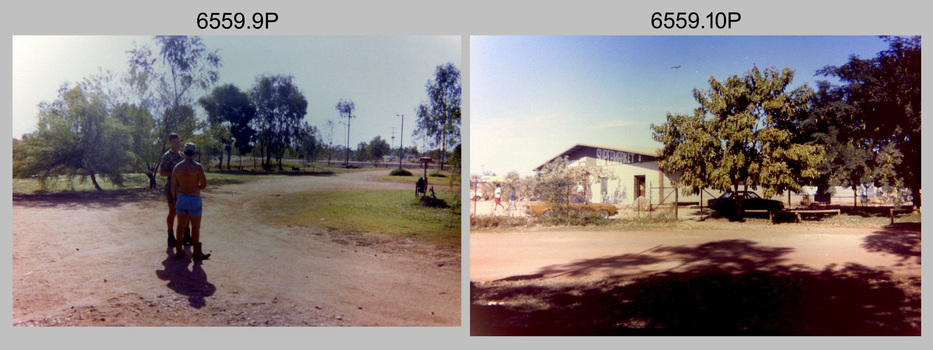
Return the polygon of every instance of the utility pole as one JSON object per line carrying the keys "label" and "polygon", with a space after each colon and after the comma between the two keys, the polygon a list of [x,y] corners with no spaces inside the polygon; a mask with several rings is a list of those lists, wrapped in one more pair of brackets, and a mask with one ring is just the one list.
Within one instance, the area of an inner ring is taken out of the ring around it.
{"label": "utility pole", "polygon": [[402,151],[403,145],[404,125],[404,115],[402,114],[400,115],[398,114],[396,115],[401,117],[401,124],[400,137],[399,158],[399,167],[401,170],[402,166]]}
{"label": "utility pole", "polygon": [[349,168],[349,154],[350,150],[349,145],[350,125],[350,119],[352,119],[348,117],[347,122],[347,144],[345,166]]}

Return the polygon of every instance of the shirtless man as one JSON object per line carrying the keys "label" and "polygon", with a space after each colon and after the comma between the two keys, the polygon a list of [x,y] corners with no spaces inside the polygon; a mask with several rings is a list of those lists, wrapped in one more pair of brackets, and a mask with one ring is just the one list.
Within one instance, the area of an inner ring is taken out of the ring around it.
{"label": "shirtless man", "polygon": [[193,259],[198,260],[208,259],[211,254],[203,254],[202,247],[199,236],[202,208],[200,193],[207,186],[205,174],[202,166],[193,159],[197,152],[196,145],[190,142],[185,144],[184,151],[185,160],[177,164],[172,173],[173,180],[172,187],[172,195],[176,198],[175,207],[178,219],[178,224],[176,232],[176,257],[184,257],[185,253],[183,249],[182,232],[183,228],[187,226],[190,220],[191,226],[191,234],[194,248]]}
{"label": "shirtless man", "polygon": [[[167,242],[169,247],[174,247],[176,243],[175,234],[173,230],[173,226],[176,215],[175,208],[175,200],[172,194],[172,172],[175,166],[184,159],[180,151],[180,139],[177,134],[171,133],[169,137],[170,150],[166,151],[161,158],[159,168],[159,175],[163,177],[167,177],[166,183],[164,189],[165,195],[167,199],[169,211],[166,219],[167,225],[168,237]],[[187,244],[191,244],[191,237],[189,228],[185,226],[185,232],[183,242]]]}

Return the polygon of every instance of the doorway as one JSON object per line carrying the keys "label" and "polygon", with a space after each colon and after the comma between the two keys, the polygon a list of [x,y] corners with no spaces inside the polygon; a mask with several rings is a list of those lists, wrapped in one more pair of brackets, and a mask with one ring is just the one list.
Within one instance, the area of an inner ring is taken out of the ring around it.
{"label": "doorway", "polygon": [[634,178],[634,199],[638,200],[637,199],[646,195],[645,188],[645,175],[636,175]]}

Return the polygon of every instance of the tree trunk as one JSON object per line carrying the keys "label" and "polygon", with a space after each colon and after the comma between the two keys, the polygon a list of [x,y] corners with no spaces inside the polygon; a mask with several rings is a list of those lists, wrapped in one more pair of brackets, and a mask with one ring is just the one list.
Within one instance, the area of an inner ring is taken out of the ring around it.
{"label": "tree trunk", "polygon": [[446,129],[443,134],[442,141],[441,159],[440,166],[440,170],[444,170],[444,163],[446,159]]}
{"label": "tree trunk", "polygon": [[149,187],[150,189],[154,189],[157,188],[156,178],[154,173],[150,172],[147,172],[145,173],[149,179]]}
{"label": "tree trunk", "polygon": [[227,170],[229,171],[231,170],[230,166],[232,153],[232,149],[228,151],[227,160]]}
{"label": "tree trunk", "polygon": [[[857,208],[858,208],[858,197],[857,188],[856,186],[852,186],[854,195],[854,207]],[[863,204],[864,206],[864,203]]]}
{"label": "tree trunk", "polygon": [[103,191],[103,190],[98,183],[95,175],[92,171],[90,174],[90,175],[92,182],[97,190],[99,191]]}
{"label": "tree trunk", "polygon": [[917,187],[910,187],[912,199],[913,207],[918,209],[921,208],[921,189],[918,185]]}

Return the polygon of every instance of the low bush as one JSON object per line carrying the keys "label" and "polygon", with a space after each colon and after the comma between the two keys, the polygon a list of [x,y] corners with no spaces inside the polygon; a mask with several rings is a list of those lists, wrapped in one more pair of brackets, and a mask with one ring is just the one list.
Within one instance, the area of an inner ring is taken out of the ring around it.
{"label": "low bush", "polygon": [[396,168],[391,171],[389,175],[392,176],[412,176],[411,172],[405,169],[401,168]]}
{"label": "low bush", "polygon": [[531,226],[531,221],[525,217],[521,217],[482,215],[476,215],[471,218],[471,228],[478,229],[495,229],[500,228],[523,227]]}
{"label": "low bush", "polygon": [[604,219],[596,212],[568,206],[555,205],[544,215],[538,218],[538,222],[546,226],[592,226],[607,225],[613,222],[611,219]]}

